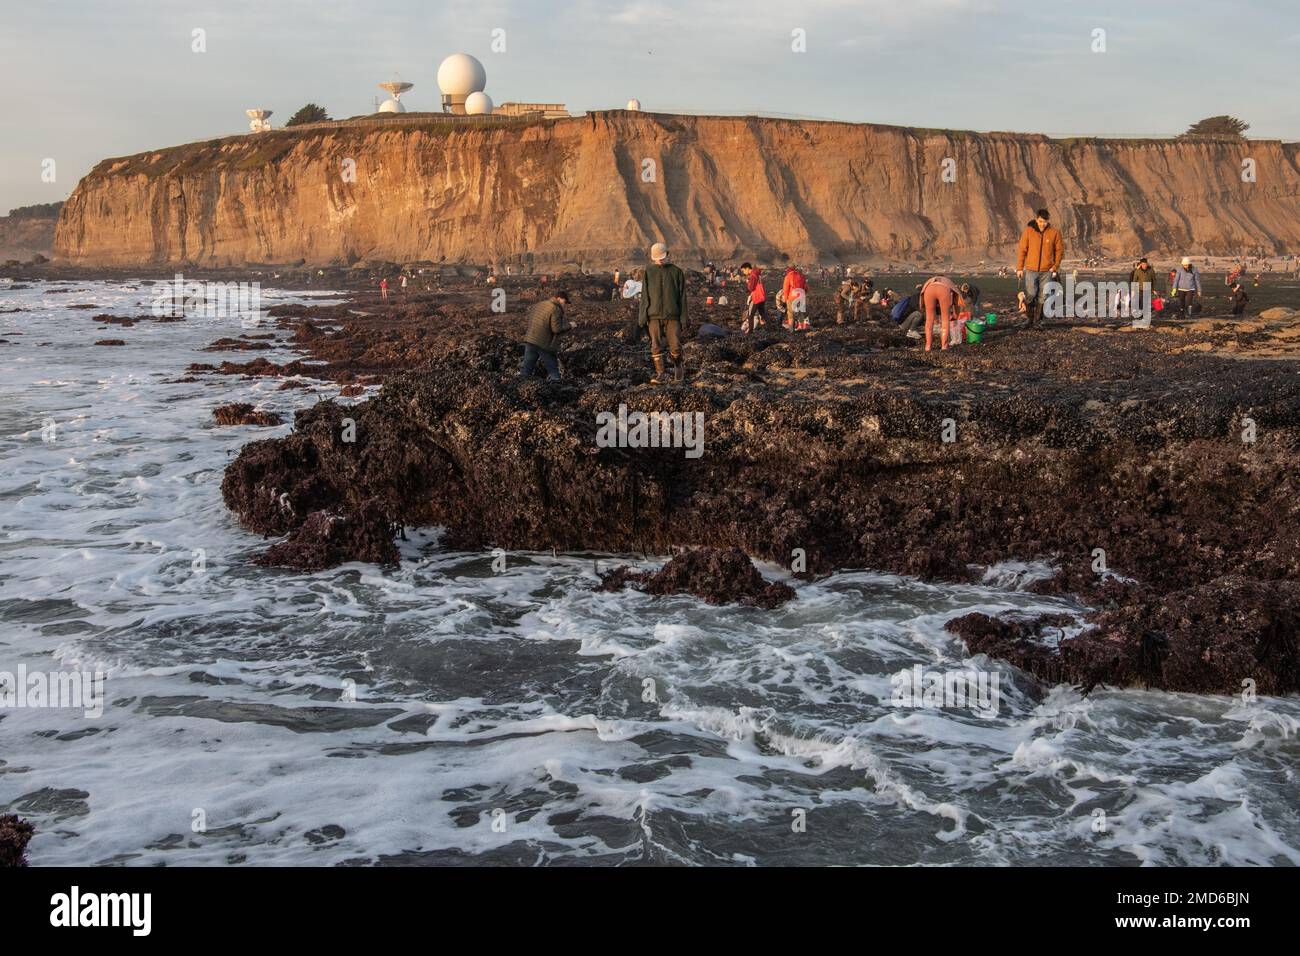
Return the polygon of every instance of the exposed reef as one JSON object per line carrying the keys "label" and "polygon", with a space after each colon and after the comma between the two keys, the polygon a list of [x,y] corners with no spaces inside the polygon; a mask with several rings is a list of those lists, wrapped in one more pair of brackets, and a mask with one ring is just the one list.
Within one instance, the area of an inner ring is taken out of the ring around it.
{"label": "exposed reef", "polygon": [[754,566],[750,558],[738,549],[699,548],[686,551],[674,556],[658,571],[639,571],[624,565],[602,574],[597,590],[616,591],[630,585],[643,592],[656,595],[687,593],[697,596],[712,604],[733,603],[770,609],[777,607],[795,597],[794,589],[782,583],[766,581]]}
{"label": "exposed reef", "polygon": [[240,425],[273,426],[281,424],[283,420],[278,413],[256,410],[251,403],[231,403],[217,407],[213,411],[213,416],[218,425],[229,426]]}
{"label": "exposed reef", "polygon": [[[279,317],[316,362],[289,364],[341,382],[365,374],[385,381],[379,394],[352,406],[325,400],[297,413],[291,435],[248,445],[226,471],[222,495],[245,528],[285,539],[265,560],[302,568],[346,560],[392,561],[391,536],[400,526],[443,526],[451,547],[668,554],[681,547],[733,548],[809,575],[859,567],[964,582],[1004,559],[1044,559],[1056,569],[1036,590],[1077,595],[1096,609],[1084,634],[1055,642],[988,624],[958,626],[973,651],[987,650],[1047,679],[1235,693],[1247,678],[1262,692],[1295,692],[1300,570],[1300,377],[1297,363],[1220,357],[1228,337],[1247,355],[1260,333],[1215,325],[1143,333],[1083,324],[1032,335],[1004,323],[982,346],[926,354],[885,324],[837,325],[815,309],[813,333],[793,336],[771,327],[759,334],[688,342],[686,384],[651,386],[645,344],[625,339],[625,306],[580,298],[571,309],[580,322],[560,355],[566,378],[558,383],[518,377],[520,315],[495,316],[454,302],[396,304],[378,314],[352,316],[345,307],[298,308]],[[679,447],[603,447],[598,415],[638,412],[703,414],[703,454],[691,458]],[[645,588],[673,590],[678,571],[666,571]],[[273,375],[259,360],[228,371]]]}

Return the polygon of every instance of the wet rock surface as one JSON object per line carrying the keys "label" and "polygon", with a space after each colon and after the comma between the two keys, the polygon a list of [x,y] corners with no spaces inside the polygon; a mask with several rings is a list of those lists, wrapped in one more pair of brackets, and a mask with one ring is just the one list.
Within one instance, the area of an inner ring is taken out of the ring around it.
{"label": "wet rock surface", "polygon": [[1138,589],[1107,602],[1106,608],[1092,615],[1087,630],[1054,644],[1042,639],[1053,632],[1058,639],[1071,621],[1051,615],[1028,621],[971,614],[949,621],[947,629],[963,638],[972,653],[984,653],[1010,662],[1048,683],[1070,682],[1088,689],[1102,683],[1192,692],[1286,694],[1300,689],[1300,652],[1296,646],[1300,625],[1300,584],[1293,581],[1260,581],[1229,574],[1207,583],[1165,594]]}
{"label": "wet rock surface", "polygon": [[92,316],[92,321],[116,325],[124,327],[131,327],[142,322],[171,323],[184,321],[184,317],[179,315],[166,315],[142,314],[130,317],[124,316],[117,316],[105,313]]}
{"label": "wet rock surface", "polygon": [[332,567],[342,562],[354,560],[378,564],[395,564],[399,554],[393,540],[395,527],[379,502],[366,502],[347,515],[318,511],[312,512],[281,542],[273,546],[256,560],[260,564],[309,571]]}
{"label": "wet rock surface", "polygon": [[754,566],[750,558],[738,549],[699,548],[687,551],[672,558],[658,571],[639,571],[624,565],[602,575],[597,590],[616,591],[630,585],[643,592],[658,595],[688,593],[699,597],[712,604],[728,604],[733,603],[772,609],[795,597],[794,589],[782,583],[766,581]]}
{"label": "wet rock surface", "polygon": [[2,815],[0,819],[0,868],[13,867],[22,867],[27,865],[26,848],[35,831],[31,824],[15,815]]}
{"label": "wet rock surface", "polygon": [[267,426],[275,426],[282,423],[282,419],[278,413],[256,410],[251,403],[231,403],[217,407],[213,411],[213,416],[218,425],[227,426],[244,425]]}
{"label": "wet rock surface", "polygon": [[[1249,360],[1253,332],[1222,321],[1160,334],[1078,323],[1030,334],[1006,315],[982,345],[926,354],[887,323],[835,325],[824,295],[812,299],[813,333],[790,335],[771,324],[760,334],[686,343],[687,382],[652,387],[646,343],[628,334],[629,305],[599,301],[600,286],[579,283],[560,359],[566,378],[558,383],[518,377],[524,308],[544,290],[512,297],[507,315],[491,314],[486,288],[377,303],[279,307],[277,318],[312,361],[227,363],[219,371],[385,382],[380,394],[352,406],[326,400],[297,414],[292,435],[247,445],[227,470],[222,495],[243,525],[265,535],[294,535],[265,560],[293,565],[298,547],[311,567],[326,561],[393,559],[380,545],[381,526],[444,526],[450,547],[669,553],[680,547],[730,548],[789,566],[799,552],[809,575],[862,566],[932,579],[964,580],[1000,560],[1046,559],[1058,569],[1038,590],[1075,594],[1097,607],[1088,632],[1055,645],[1028,634],[962,635],[1046,679],[1235,692],[1244,678],[1280,692],[1295,691],[1295,610],[1300,607],[1300,510],[1295,463],[1300,444],[1300,362]],[[703,414],[703,453],[690,458],[681,447],[601,447],[596,416],[619,411]],[[1240,599],[1259,610],[1222,631],[1228,601]],[[740,303],[699,316],[736,328]],[[1218,627],[1211,647],[1194,636]],[[1240,357],[1217,354],[1230,339]]]}
{"label": "wet rock surface", "polygon": [[273,347],[268,343],[263,341],[247,341],[242,338],[238,339],[225,337],[215,341],[205,348],[204,351],[247,351],[266,350]]}
{"label": "wet rock surface", "polygon": [[1069,680],[1084,683],[1136,684],[1180,691],[1211,691],[1227,694],[1254,692],[1269,694],[1295,693],[1300,687],[1300,655],[1296,646],[1300,629],[1300,582],[1289,580],[1263,580],[1232,574],[1169,593],[1150,593],[1102,611],[1093,618],[1094,627],[1061,647]]}

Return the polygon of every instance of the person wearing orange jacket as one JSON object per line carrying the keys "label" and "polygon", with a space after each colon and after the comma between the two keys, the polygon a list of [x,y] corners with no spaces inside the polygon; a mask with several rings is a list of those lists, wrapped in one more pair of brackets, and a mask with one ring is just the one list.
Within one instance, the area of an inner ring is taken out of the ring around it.
{"label": "person wearing orange jacket", "polygon": [[[796,266],[790,265],[787,270],[783,281],[782,296],[786,313],[785,327],[791,330],[805,330],[809,328],[807,313],[807,279]],[[796,313],[800,313],[800,318],[796,321]]]}
{"label": "person wearing orange jacket", "polygon": [[1036,218],[1028,223],[1018,243],[1017,276],[1023,279],[1026,309],[1030,328],[1041,329],[1042,297],[1045,284],[1058,273],[1064,251],[1064,243],[1059,231],[1051,225],[1048,210],[1044,208],[1037,211]]}

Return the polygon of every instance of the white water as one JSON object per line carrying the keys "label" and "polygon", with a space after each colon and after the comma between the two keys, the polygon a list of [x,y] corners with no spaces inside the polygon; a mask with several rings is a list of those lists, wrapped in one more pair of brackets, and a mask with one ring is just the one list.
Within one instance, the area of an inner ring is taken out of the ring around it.
{"label": "white water", "polygon": [[[266,543],[236,526],[220,500],[222,469],[243,443],[290,429],[216,428],[211,408],[241,400],[284,413],[316,399],[312,391],[277,391],[278,381],[212,375],[177,384],[187,363],[291,358],[290,352],[202,353],[207,342],[244,331],[234,319],[108,327],[91,315],[147,313],[151,298],[144,284],[75,283],[0,292],[0,350],[0,671],[82,668],[108,671],[104,716],[57,708],[0,710],[0,812],[19,812],[39,828],[29,852],[33,863],[333,864],[343,861],[503,862],[912,863],[1300,863],[1296,800],[1300,701],[1263,698],[1253,702],[1149,692],[1028,693],[1029,682],[995,661],[967,658],[942,623],[969,610],[1079,610],[1018,589],[1037,569],[1006,564],[977,586],[939,586],[862,571],[798,586],[798,599],[777,612],[711,607],[692,598],[592,593],[594,556],[510,555],[505,573],[494,573],[489,554],[442,553],[434,533],[412,533],[397,572],[357,564],[311,575],[261,569],[250,562]],[[890,675],[913,666],[997,671],[1004,696],[992,721],[962,710],[890,708]],[[127,347],[93,346],[99,338],[125,338]],[[205,551],[207,571],[194,572],[195,548]],[[806,810],[806,831],[794,833],[795,810]]]}

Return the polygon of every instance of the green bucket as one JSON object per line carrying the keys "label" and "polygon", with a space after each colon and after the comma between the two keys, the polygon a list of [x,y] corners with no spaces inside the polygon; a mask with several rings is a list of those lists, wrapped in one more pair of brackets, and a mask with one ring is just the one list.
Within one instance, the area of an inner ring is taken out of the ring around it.
{"label": "green bucket", "polygon": [[976,320],[977,321],[968,321],[965,326],[966,332],[966,343],[971,344],[980,343],[986,327],[984,322]]}
{"label": "green bucket", "polygon": [[996,313],[991,312],[986,314],[985,319],[985,323],[988,328],[996,325],[997,318]]}

